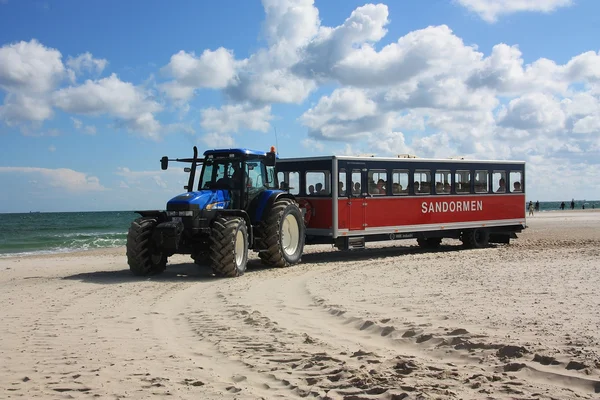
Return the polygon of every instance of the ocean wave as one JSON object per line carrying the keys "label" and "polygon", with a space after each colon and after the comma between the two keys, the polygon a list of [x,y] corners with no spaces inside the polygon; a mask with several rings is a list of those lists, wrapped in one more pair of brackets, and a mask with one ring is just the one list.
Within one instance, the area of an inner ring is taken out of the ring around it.
{"label": "ocean wave", "polygon": [[96,234],[94,233],[63,233],[59,235],[36,237],[37,238],[30,237],[25,240],[18,240],[7,243],[0,244],[0,257],[12,257],[22,255],[63,253],[67,252],[88,250],[101,248],[120,247],[126,244],[127,233]]}

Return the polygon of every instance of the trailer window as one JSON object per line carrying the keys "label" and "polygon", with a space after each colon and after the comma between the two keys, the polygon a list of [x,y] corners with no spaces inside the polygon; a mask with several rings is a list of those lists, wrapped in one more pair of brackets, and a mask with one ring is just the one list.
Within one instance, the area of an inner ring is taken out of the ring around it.
{"label": "trailer window", "polygon": [[431,172],[428,170],[416,170],[414,174],[414,188],[415,194],[422,195],[431,193]]}
{"label": "trailer window", "polygon": [[387,190],[387,172],[384,170],[368,170],[368,184],[369,194],[378,195],[385,195]]}
{"label": "trailer window", "polygon": [[409,177],[409,170],[392,170],[392,195],[408,195]]}
{"label": "trailer window", "polygon": [[510,172],[510,177],[511,191],[514,192],[522,192],[523,190],[523,175],[522,171],[518,170],[514,170]]}
{"label": "trailer window", "polygon": [[306,193],[309,195],[322,196],[331,194],[330,185],[329,181],[327,178],[329,175],[329,171],[310,171],[306,173]]}
{"label": "trailer window", "polygon": [[279,188],[283,190],[289,190],[289,193],[296,195],[300,194],[299,172],[295,171],[286,171],[284,172],[280,171],[277,175],[279,184]]}
{"label": "trailer window", "polygon": [[471,180],[470,175],[470,171],[466,170],[457,170],[455,174],[455,191],[459,194],[463,194],[470,193],[470,182]]}
{"label": "trailer window", "polygon": [[357,196],[361,195],[361,184],[362,174],[360,170],[352,170],[351,183],[352,181],[352,195]]}
{"label": "trailer window", "polygon": [[497,193],[505,193],[506,191],[506,172],[504,171],[493,171],[492,178],[492,190]]}
{"label": "trailer window", "polygon": [[484,170],[476,170],[475,173],[475,192],[478,193],[488,193],[489,191],[489,180],[488,171]]}
{"label": "trailer window", "polygon": [[435,174],[435,194],[451,194],[451,171],[447,170],[437,170]]}
{"label": "trailer window", "polygon": [[346,173],[345,169],[340,169],[339,173],[338,174],[338,196],[340,197],[344,197],[348,196],[347,192],[346,183]]}

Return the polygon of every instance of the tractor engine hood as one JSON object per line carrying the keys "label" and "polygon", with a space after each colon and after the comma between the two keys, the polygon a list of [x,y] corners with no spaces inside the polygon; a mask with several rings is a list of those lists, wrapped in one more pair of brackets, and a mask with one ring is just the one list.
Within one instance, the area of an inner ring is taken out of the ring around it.
{"label": "tractor engine hood", "polygon": [[228,207],[230,202],[230,193],[226,190],[203,190],[201,191],[196,191],[183,193],[169,200],[167,204],[167,211],[179,211],[213,209],[223,209]]}

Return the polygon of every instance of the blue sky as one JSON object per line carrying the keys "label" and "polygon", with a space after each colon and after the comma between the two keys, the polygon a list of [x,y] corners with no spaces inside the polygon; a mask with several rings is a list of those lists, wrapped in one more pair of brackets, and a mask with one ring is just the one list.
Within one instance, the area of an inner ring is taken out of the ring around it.
{"label": "blue sky", "polygon": [[466,156],[470,158],[521,159],[528,162],[528,197],[534,200],[600,199],[600,56],[599,27],[600,3],[592,0],[435,0],[368,3],[349,0],[177,1],[58,1],[0,0],[0,212],[112,210],[160,208],[184,185],[185,175],[178,169],[161,172],[158,161],[162,155],[189,157],[193,145],[205,148],[228,146],[267,149],[275,143],[274,128],[278,131],[278,149],[282,157],[321,154],[416,154],[423,157]]}

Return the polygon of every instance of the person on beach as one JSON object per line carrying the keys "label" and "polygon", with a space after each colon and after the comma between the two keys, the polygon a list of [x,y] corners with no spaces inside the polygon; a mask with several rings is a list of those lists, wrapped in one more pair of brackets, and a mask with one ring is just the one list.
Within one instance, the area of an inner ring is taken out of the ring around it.
{"label": "person on beach", "polygon": [[536,201],[535,206],[535,211],[538,212],[539,212],[539,206],[540,208],[539,201]]}
{"label": "person on beach", "polygon": [[562,201],[560,206],[561,210],[564,210],[565,206],[565,203],[563,202]]}
{"label": "person on beach", "polygon": [[570,205],[571,206],[571,210],[574,210],[575,206],[575,203],[573,198]]}
{"label": "person on beach", "polygon": [[529,216],[533,216],[534,214],[534,206],[532,201],[530,201],[529,204]]}

